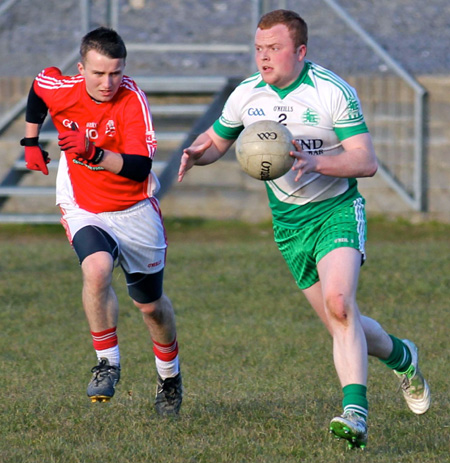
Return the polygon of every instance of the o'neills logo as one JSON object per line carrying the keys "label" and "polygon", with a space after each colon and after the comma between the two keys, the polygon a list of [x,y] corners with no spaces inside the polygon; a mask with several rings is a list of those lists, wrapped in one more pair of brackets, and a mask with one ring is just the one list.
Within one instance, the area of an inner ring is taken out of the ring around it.
{"label": "o'neills logo", "polygon": [[261,164],[260,179],[263,180],[269,180],[270,178],[270,172],[272,164],[270,161],[263,161]]}
{"label": "o'neills logo", "polygon": [[159,266],[162,262],[160,259],[159,261],[150,263],[146,266],[149,268],[151,268]]}

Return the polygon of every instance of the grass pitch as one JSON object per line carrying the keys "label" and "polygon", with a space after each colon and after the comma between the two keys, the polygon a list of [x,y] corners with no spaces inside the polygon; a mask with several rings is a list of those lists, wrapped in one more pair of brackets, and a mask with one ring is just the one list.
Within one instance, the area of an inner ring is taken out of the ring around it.
{"label": "grass pitch", "polygon": [[395,376],[374,358],[369,363],[369,441],[366,451],[348,451],[344,442],[335,441],[327,432],[330,419],[340,412],[341,392],[331,359],[331,340],[296,287],[272,239],[270,224],[250,225],[235,223],[167,220],[169,247],[165,289],[176,309],[186,399],[178,419],[160,419],[153,410],[155,375],[151,344],[139,314],[127,297],[121,270],[115,270],[114,283],[121,308],[118,333],[122,356],[122,378],[112,402],[105,404],[91,404],[85,392],[95,358],[81,304],[81,278],[75,255],[68,245],[62,227],[0,226],[0,308],[0,463],[63,462],[247,463],[334,462],[395,462],[428,463],[448,461],[449,425],[448,349],[450,266],[450,226],[439,224],[414,225],[377,219],[369,222],[368,260],[362,269],[358,299],[362,312],[379,320],[389,332],[414,340],[420,348],[421,366],[432,388],[432,407],[428,413],[418,417],[409,412],[400,394]]}

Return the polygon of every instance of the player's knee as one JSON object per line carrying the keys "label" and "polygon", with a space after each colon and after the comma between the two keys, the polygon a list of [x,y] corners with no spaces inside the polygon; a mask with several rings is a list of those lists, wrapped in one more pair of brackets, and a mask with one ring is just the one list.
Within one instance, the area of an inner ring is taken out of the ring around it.
{"label": "player's knee", "polygon": [[156,303],[156,301],[148,303],[141,303],[134,300],[133,301],[134,305],[141,311],[143,315],[154,317],[155,315],[158,311],[158,306]]}
{"label": "player's knee", "polygon": [[349,316],[351,312],[351,307],[349,302],[347,298],[342,294],[336,293],[338,294],[331,294],[326,297],[325,302],[327,313],[329,317],[340,323],[347,324]]}
{"label": "player's knee", "polygon": [[113,267],[113,261],[111,255],[105,252],[98,252],[89,256],[84,259],[81,267],[85,284],[95,285],[100,287],[107,286],[111,283],[111,278]]}
{"label": "player's knee", "polygon": [[165,311],[167,310],[167,301],[168,301],[167,297],[163,294],[160,298],[154,301],[146,303],[142,303],[135,300],[133,301],[135,305],[141,312],[143,316],[148,317],[152,319],[156,322],[161,322],[164,318]]}

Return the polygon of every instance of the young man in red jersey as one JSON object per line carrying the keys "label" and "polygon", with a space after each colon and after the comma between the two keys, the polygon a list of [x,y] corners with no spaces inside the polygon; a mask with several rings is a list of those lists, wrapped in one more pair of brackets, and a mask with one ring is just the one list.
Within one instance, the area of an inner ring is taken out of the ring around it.
{"label": "young man in red jersey", "polygon": [[156,143],[151,114],[146,97],[133,80],[124,75],[127,52],[124,42],[114,30],[101,27],[90,32],[83,37],[80,50],[79,75],[64,77],[56,67],[45,68],[35,79],[30,90],[27,107],[25,137],[20,142],[25,148],[25,159],[28,169],[41,171],[47,176],[48,155],[39,144],[39,131],[48,111],[58,132],[59,145],[62,151],[58,169],[56,198],[62,213],[61,221],[80,262],[83,280],[82,300],[99,363],[92,370],[93,375],[86,392],[93,402],[109,400],[114,394],[116,385],[120,378],[120,355],[117,333],[119,304],[111,284],[114,266],[120,264],[125,274],[129,294],[135,305],[141,312],[153,343],[157,372],[156,411],[163,415],[178,414],[182,400],[182,383],[178,358],[178,348],[174,310],[170,301],[163,291],[163,277],[167,245],[165,231],[158,202],[154,195],[159,189],[158,179],[151,169]]}

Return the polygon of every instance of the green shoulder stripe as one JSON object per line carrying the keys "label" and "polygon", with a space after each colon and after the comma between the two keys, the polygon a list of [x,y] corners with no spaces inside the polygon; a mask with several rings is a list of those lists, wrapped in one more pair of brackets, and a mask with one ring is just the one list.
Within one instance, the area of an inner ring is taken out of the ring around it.
{"label": "green shoulder stripe", "polygon": [[347,100],[356,97],[351,89],[350,85],[334,73],[315,64],[311,67],[316,77],[322,80],[327,81],[333,84],[341,90],[345,96]]}
{"label": "green shoulder stripe", "polygon": [[353,126],[348,126],[344,128],[341,128],[335,127],[334,130],[336,134],[340,140],[344,140],[351,137],[352,136],[360,134],[369,132],[369,131],[365,123],[364,123]]}
{"label": "green shoulder stripe", "polygon": [[214,131],[221,137],[228,140],[232,140],[238,138],[239,135],[244,128],[242,125],[233,127],[224,126],[220,121],[220,118],[214,122],[213,127]]}

